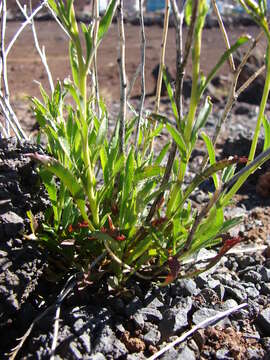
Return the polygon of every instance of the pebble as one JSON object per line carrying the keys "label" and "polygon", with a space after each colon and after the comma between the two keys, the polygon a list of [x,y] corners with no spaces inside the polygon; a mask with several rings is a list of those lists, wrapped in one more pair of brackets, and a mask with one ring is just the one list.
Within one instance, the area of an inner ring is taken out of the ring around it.
{"label": "pebble", "polygon": [[260,270],[260,274],[262,278],[263,281],[266,282],[270,282],[270,269],[266,268],[267,267],[262,266]]}
{"label": "pebble", "polygon": [[88,357],[88,360],[106,360],[105,356],[101,353],[97,353]]}
{"label": "pebble", "polygon": [[193,351],[186,345],[187,346],[183,346],[185,347],[179,351],[178,352],[178,357],[176,358],[183,360],[196,360],[196,357],[194,351]]}
{"label": "pebble", "polygon": [[102,329],[100,334],[95,339],[95,345],[93,351],[95,352],[99,352],[106,356],[107,354],[111,356],[115,359],[126,356],[128,353],[128,351],[125,346],[115,335],[109,325],[105,325]]}
{"label": "pebble", "polygon": [[246,272],[243,277],[243,280],[246,282],[250,282],[254,284],[255,284],[261,281],[262,277],[262,275],[257,272],[253,270],[249,270],[251,271]]}
{"label": "pebble", "polygon": [[261,293],[264,295],[270,295],[270,283],[262,283],[261,286]]}
{"label": "pebble", "polygon": [[151,308],[149,307],[145,307],[147,308],[142,308],[137,312],[142,315],[144,320],[152,322],[151,321],[155,323],[161,321],[163,317],[161,313],[158,309]]}
{"label": "pebble", "polygon": [[265,337],[261,339],[261,343],[262,345],[268,353],[269,355],[270,353],[270,337]]}
{"label": "pebble", "polygon": [[166,310],[163,315],[163,318],[159,325],[159,331],[160,329],[162,339],[166,339],[171,336],[184,329],[188,324],[188,314],[191,309],[192,305],[192,299],[187,297],[186,304],[182,304],[182,306],[176,307],[171,308]]}
{"label": "pebble", "polygon": [[[198,310],[193,314],[192,319],[193,323],[196,325],[220,313],[221,312],[210,308],[202,308]],[[225,318],[225,319],[220,320],[217,324],[221,325],[230,324],[230,320]]]}
{"label": "pebble", "polygon": [[154,328],[152,328],[143,336],[143,340],[144,340],[146,344],[153,345],[157,345],[161,338],[161,332]]}
{"label": "pebble", "polygon": [[229,352],[227,348],[222,348],[216,351],[216,360],[234,360],[234,358],[230,356]]}
{"label": "pebble", "polygon": [[142,302],[136,295],[132,300],[125,308],[125,313],[128,317],[134,314],[137,310],[142,308],[143,306]]}
{"label": "pebble", "polygon": [[259,314],[256,320],[257,325],[259,326],[264,333],[266,335],[270,336],[270,307],[267,308],[262,310]]}

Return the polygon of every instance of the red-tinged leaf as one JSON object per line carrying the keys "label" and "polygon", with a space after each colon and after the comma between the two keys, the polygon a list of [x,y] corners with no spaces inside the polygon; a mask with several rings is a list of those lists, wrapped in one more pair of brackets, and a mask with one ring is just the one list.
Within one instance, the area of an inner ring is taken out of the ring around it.
{"label": "red-tinged leaf", "polygon": [[87,221],[83,221],[83,222],[78,223],[78,227],[81,228],[88,228],[89,226],[88,222]]}
{"label": "red-tinged leaf", "polygon": [[115,226],[114,226],[111,218],[109,214],[108,216],[108,220],[109,226],[110,231],[115,231]]}
{"label": "red-tinged leaf", "polygon": [[163,284],[162,285],[166,286],[173,282],[175,279],[172,275],[173,274],[169,274],[166,278]]}
{"label": "red-tinged leaf", "polygon": [[233,237],[225,238],[222,248],[220,250],[218,255],[219,257],[222,256],[229,251],[232,247],[236,245],[243,240],[242,239],[240,236],[236,236],[238,237]]}

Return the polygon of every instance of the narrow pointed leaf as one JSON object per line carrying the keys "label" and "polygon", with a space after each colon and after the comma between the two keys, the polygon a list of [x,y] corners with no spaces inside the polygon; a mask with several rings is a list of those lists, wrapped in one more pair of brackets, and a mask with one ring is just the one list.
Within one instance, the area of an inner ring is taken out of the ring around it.
{"label": "narrow pointed leaf", "polygon": [[98,36],[98,41],[100,41],[107,32],[111,24],[115,11],[118,1],[119,0],[111,0],[111,1],[108,6],[106,12],[102,18],[99,25]]}
{"label": "narrow pointed leaf", "polygon": [[169,79],[169,75],[165,67],[163,70],[163,77],[170,100],[173,112],[175,118],[177,123],[179,118],[177,107],[174,99],[174,95]]}
{"label": "narrow pointed leaf", "polygon": [[[216,163],[215,154],[215,150],[211,140],[206,133],[202,132],[201,131],[201,136],[202,136],[207,148],[208,153],[209,157],[210,164],[213,165]],[[218,178],[216,173],[215,172],[212,176],[215,186],[216,190],[219,186],[219,183]]]}
{"label": "narrow pointed leaf", "polygon": [[270,146],[270,124],[267,118],[266,117],[265,115],[263,118],[264,134],[264,144],[263,151],[267,150]]}
{"label": "narrow pointed leaf", "polygon": [[207,87],[209,83],[213,78],[224,63],[226,62],[230,55],[234,53],[238,48],[246,43],[250,40],[250,36],[248,35],[244,35],[246,36],[241,36],[231,47],[231,48],[224,52],[224,53],[221,57],[218,62],[215,66],[210,72],[207,77],[203,85],[200,90],[199,95],[199,99]]}
{"label": "narrow pointed leaf", "polygon": [[183,137],[181,133],[175,128],[169,124],[166,125],[166,126],[169,132],[173,138],[177,145],[182,156],[185,156],[187,150],[186,149],[186,145]]}

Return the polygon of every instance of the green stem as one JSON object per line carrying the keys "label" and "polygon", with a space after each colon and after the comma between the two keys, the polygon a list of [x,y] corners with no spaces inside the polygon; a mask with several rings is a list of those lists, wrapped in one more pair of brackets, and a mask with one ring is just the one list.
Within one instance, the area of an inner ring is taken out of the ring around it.
{"label": "green stem", "polygon": [[203,19],[205,15],[205,5],[206,7],[205,1],[199,1],[198,10],[198,16],[196,25],[195,30],[194,45],[192,51],[192,84],[191,97],[189,111],[185,128],[184,135],[185,140],[187,145],[188,143],[189,145],[193,124],[197,109],[198,103],[198,95],[200,68],[200,63],[201,45],[203,25],[204,23]]}
{"label": "green stem", "polygon": [[[266,60],[267,64],[266,73],[266,78],[262,98],[260,105],[255,131],[248,159],[250,163],[254,158],[257,146],[259,135],[267,101],[269,95],[270,87],[270,35],[268,32],[267,36],[268,42]],[[221,206],[226,206],[234,195],[239,189],[251,174],[254,171],[250,170],[241,177],[239,179],[223,198],[221,201]]]}
{"label": "green stem", "polygon": [[[198,16],[196,21],[194,37],[194,42],[192,52],[192,87],[191,94],[190,105],[185,128],[184,133],[184,138],[187,145],[189,145],[193,126],[199,100],[199,87],[200,65],[201,44],[203,27],[207,8],[205,0],[203,0],[198,2]],[[187,166],[191,153],[191,149],[187,149],[187,153],[185,159],[181,159],[180,167],[177,184],[173,188],[170,194],[170,200],[168,201],[167,212],[167,216],[170,216],[174,208],[178,193],[181,191],[182,184],[186,171]]]}

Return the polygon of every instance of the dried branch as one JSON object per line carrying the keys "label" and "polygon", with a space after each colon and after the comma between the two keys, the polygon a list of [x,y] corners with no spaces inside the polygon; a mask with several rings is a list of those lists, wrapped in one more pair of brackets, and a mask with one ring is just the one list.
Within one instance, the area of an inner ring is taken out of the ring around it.
{"label": "dried branch", "polygon": [[117,13],[118,18],[119,40],[119,57],[117,61],[119,66],[120,80],[120,105],[119,118],[120,126],[119,131],[120,145],[120,149],[121,153],[125,154],[125,139],[126,117],[127,95],[127,83],[125,65],[125,35],[124,28],[123,5],[123,0],[119,0],[118,10]]}
{"label": "dried branch", "polygon": [[54,360],[55,358],[55,351],[57,346],[57,342],[59,331],[59,322],[60,318],[61,304],[60,304],[56,306],[55,320],[54,325],[54,329],[53,340],[51,348],[51,353],[50,360]]}
{"label": "dried branch", "polygon": [[[233,73],[233,77],[230,88],[229,93],[225,107],[221,117],[219,119],[215,128],[214,134],[212,138],[212,142],[214,146],[215,146],[223,124],[225,123],[232,108],[240,95],[257,77],[263,70],[263,68],[261,68],[252,76],[237,90],[236,90],[239,77],[243,69],[247,62],[249,57],[254,49],[257,45],[263,34],[262,30],[258,35],[252,42],[250,46],[244,56],[241,62]],[[200,170],[201,171],[205,168],[207,164],[209,159],[207,153],[203,159]]]}
{"label": "dried branch", "polygon": [[166,0],[165,7],[164,23],[163,27],[163,31],[161,47],[160,59],[159,68],[158,78],[156,92],[155,109],[155,113],[159,113],[160,101],[161,91],[163,75],[163,71],[165,64],[165,58],[166,48],[168,29],[169,22],[170,6],[170,0]]}
{"label": "dried branch", "polygon": [[143,0],[139,0],[140,11],[140,15],[141,35],[141,95],[139,111],[139,116],[136,131],[135,142],[135,146],[136,152],[137,154],[138,148],[138,143],[139,135],[142,119],[144,105],[145,97],[145,55],[146,43],[145,32],[144,23],[143,4]]}
{"label": "dried branch", "polygon": [[175,340],[150,357],[149,356],[148,360],[155,360],[167,351],[174,347],[174,346],[183,342],[189,337],[193,334],[200,329],[203,329],[207,327],[216,323],[226,317],[248,306],[247,302],[234,307],[231,309],[224,311],[205,320],[196,325],[191,329],[183,334]]}
{"label": "dried branch", "polygon": [[[229,40],[224,24],[215,0],[211,0],[213,8],[214,11],[217,17],[220,29],[224,40],[226,45],[227,50],[230,49],[230,44]],[[236,71],[235,70],[235,66],[233,56],[234,55],[230,54],[228,61],[231,71],[232,72]]]}
{"label": "dried branch", "polygon": [[31,24],[34,41],[35,46],[47,74],[48,80],[50,87],[51,92],[53,93],[54,91],[54,85],[52,75],[48,64],[44,46],[42,46],[42,50],[40,47],[38,38],[33,17],[31,19],[28,15],[26,10],[26,6],[22,7],[22,6],[19,1],[20,0],[16,0],[17,4],[25,18],[28,23]]}
{"label": "dried branch", "polygon": [[32,20],[45,6],[50,7],[47,5],[47,1],[43,1],[32,13],[27,19],[21,26],[15,34],[11,40],[6,50],[6,56],[8,55],[11,49],[20,35],[23,31],[27,25],[30,25]]}
{"label": "dried branch", "polygon": [[[0,5],[1,14],[1,30],[0,69],[1,86],[0,93],[0,107],[5,120],[5,125],[1,124],[1,135],[6,137],[10,136],[10,127],[14,132],[15,135],[19,140],[28,138],[22,129],[14,111],[10,103],[9,90],[8,84],[7,65],[7,58],[9,46],[7,49],[5,49],[6,24],[7,18],[7,11],[6,0],[3,0]],[[13,38],[17,38],[17,34],[20,30],[20,28]]]}
{"label": "dried branch", "polygon": [[[98,118],[100,118],[101,114],[99,103],[100,103],[98,76],[97,65],[97,50],[94,53],[93,59],[92,72],[92,84],[93,88],[92,93],[95,94],[95,101],[96,109],[98,114]],[[93,0],[93,5],[92,12],[94,21],[93,34],[93,48],[98,49],[97,48],[98,32],[100,19],[99,12],[99,0],[95,0],[94,2]]]}
{"label": "dried branch", "polygon": [[[182,39],[183,33],[182,31],[183,23],[182,19],[184,15],[185,0],[182,0],[181,12],[179,12],[176,2],[173,0],[171,2],[175,21],[176,25],[176,30],[177,34],[176,37],[177,57],[180,57],[181,62],[179,65],[177,59],[177,67],[176,88],[178,92],[175,97],[179,115],[179,119],[183,118],[183,113],[181,97],[183,84],[184,75],[188,57],[190,52],[197,14],[198,3],[196,0],[193,4],[192,12],[191,21],[186,41],[185,46],[184,54],[182,54]],[[161,183],[160,188],[164,187],[164,186],[169,180],[171,173],[173,165],[174,160],[176,155],[177,147],[176,143],[173,141],[169,154],[164,175]],[[151,207],[147,217],[146,222],[150,222],[154,215],[157,209],[160,202],[164,195],[164,192],[161,192],[157,197],[153,203]]]}

